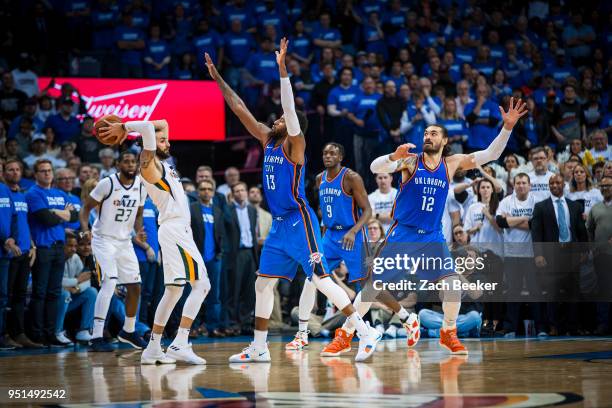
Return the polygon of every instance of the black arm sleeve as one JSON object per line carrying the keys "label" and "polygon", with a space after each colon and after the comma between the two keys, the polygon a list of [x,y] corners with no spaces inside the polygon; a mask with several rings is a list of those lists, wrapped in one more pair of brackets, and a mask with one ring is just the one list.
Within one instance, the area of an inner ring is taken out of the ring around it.
{"label": "black arm sleeve", "polygon": [[500,228],[510,228],[506,218],[501,215],[497,215],[495,219],[497,224]]}
{"label": "black arm sleeve", "polygon": [[73,210],[71,211],[70,212],[70,218],[69,222],[74,222],[78,220],[79,216],[79,212],[77,210]]}
{"label": "black arm sleeve", "polygon": [[42,209],[31,214],[36,218],[36,220],[47,227],[52,227],[60,224],[64,222],[61,218],[53,213],[48,209]]}

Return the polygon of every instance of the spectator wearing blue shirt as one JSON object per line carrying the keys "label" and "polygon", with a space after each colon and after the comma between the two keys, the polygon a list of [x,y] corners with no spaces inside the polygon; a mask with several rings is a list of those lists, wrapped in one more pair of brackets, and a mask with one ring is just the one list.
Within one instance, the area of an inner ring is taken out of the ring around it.
{"label": "spectator wearing blue shirt", "polygon": [[150,36],[146,44],[144,55],[145,73],[148,78],[169,78],[169,65],[171,61],[171,56],[169,47],[166,41],[160,38],[160,27],[157,23],[150,27]]}
{"label": "spectator wearing blue shirt", "polygon": [[479,85],[476,90],[476,96],[477,100],[466,105],[464,112],[465,117],[470,127],[470,135],[466,147],[469,152],[473,151],[483,149],[489,146],[493,139],[497,136],[499,125],[502,120],[498,105],[492,102],[489,98],[489,89],[487,85]]}
{"label": "spectator wearing blue shirt", "polygon": [[18,160],[13,159],[6,162],[4,166],[4,178],[10,190],[10,196],[15,212],[15,222],[17,226],[17,232],[15,238],[19,251],[13,251],[9,266],[8,281],[8,288],[10,312],[7,321],[7,332],[13,341],[26,348],[42,348],[42,344],[32,342],[25,333],[25,306],[28,282],[30,274],[30,265],[36,257],[36,249],[32,244],[28,219],[28,206],[23,192],[19,184],[22,178],[23,170],[23,164]]}
{"label": "spectator wearing blue shirt", "polygon": [[70,98],[64,98],[59,101],[58,113],[49,117],[44,126],[52,128],[55,134],[55,144],[63,144],[64,142],[71,141],[81,132],[81,125],[78,119],[73,114],[74,101]]}
{"label": "spectator wearing blue shirt", "polygon": [[329,48],[336,49],[341,47],[342,43],[340,31],[334,28],[331,28],[331,17],[329,13],[324,12],[320,15],[319,22],[319,26],[312,33],[313,42],[316,52],[315,58],[318,59],[323,48]]}
{"label": "spectator wearing blue shirt", "polygon": [[545,73],[553,77],[557,84],[561,84],[570,76],[577,76],[577,72],[573,66],[567,62],[565,50],[561,49],[557,49],[555,52],[555,61],[549,65],[545,71]]}
{"label": "spectator wearing blue shirt", "polygon": [[384,14],[383,23],[386,32],[394,33],[400,29],[405,27],[406,23],[406,10],[403,9],[401,0],[392,0],[389,7],[389,11]]}
{"label": "spectator wearing blue shirt", "polygon": [[116,28],[114,35],[115,39],[115,43],[120,55],[120,75],[123,77],[141,78],[143,75],[142,62],[143,51],[145,47],[145,35],[141,30],[133,26],[133,18],[130,12],[124,12],[122,16],[122,25]]}
{"label": "spectator wearing blue shirt", "polygon": [[209,23],[207,19],[203,19],[199,21],[196,33],[192,41],[198,67],[202,72],[206,71],[204,64],[205,60],[203,56],[207,52],[213,61],[215,61],[220,65],[224,58],[223,37],[215,30],[210,28]]}
{"label": "spectator wearing blue shirt", "polygon": [[274,27],[277,33],[281,33],[285,32],[287,27],[285,22],[286,17],[275,8],[275,4],[274,0],[265,1],[265,10],[257,15],[257,23],[259,27],[260,33],[265,27],[270,25]]}
{"label": "spectator wearing blue shirt", "polygon": [[15,209],[12,202],[10,189],[4,184],[0,183],[0,241],[4,246],[0,249],[0,349],[10,349],[21,346],[10,339],[9,335],[5,336],[5,321],[6,309],[9,302],[9,295],[8,291],[9,285],[9,263],[11,255],[20,256],[21,252],[19,248],[16,244],[17,228],[16,224]]}
{"label": "spectator wearing blue shirt", "polygon": [[291,56],[300,62],[308,65],[312,62],[313,56],[313,45],[312,38],[305,32],[305,28],[303,20],[297,20],[294,26],[295,34],[290,37],[291,51]]}
{"label": "spectator wearing blue shirt", "polygon": [[448,135],[448,142],[452,152],[458,154],[463,153],[463,144],[468,140],[469,130],[467,124],[464,119],[459,116],[455,100],[452,98],[446,98],[444,101],[442,110],[438,116],[437,123],[444,126],[446,128]]}
{"label": "spectator wearing blue shirt", "polygon": [[331,117],[333,121],[332,130],[333,128],[333,140],[343,145],[347,152],[347,166],[354,168],[353,155],[353,143],[352,139],[353,133],[353,128],[352,123],[347,116],[354,107],[353,101],[361,92],[358,86],[352,85],[353,75],[351,68],[344,68],[340,73],[340,84],[330,90],[327,101],[327,112]]}
{"label": "spectator wearing blue shirt", "polygon": [[478,47],[477,54],[473,67],[477,69],[480,73],[484,74],[488,79],[492,78],[496,65],[490,58],[490,49],[487,45],[482,45]]}
{"label": "spectator wearing blue shirt", "polygon": [[376,111],[376,106],[382,95],[376,92],[376,82],[370,77],[366,77],[362,82],[362,91],[352,102],[352,107],[346,117],[354,123],[354,151],[356,170],[359,174],[366,174],[369,166],[375,157],[378,146],[378,138],[381,128]]}
{"label": "spectator wearing blue shirt", "polygon": [[[71,193],[74,188],[74,183],[76,176],[72,170],[67,168],[58,168],[55,173],[55,182],[57,188],[65,193],[68,199],[68,202],[72,204],[74,208],[78,213],[81,209],[82,205],[81,198]],[[76,231],[80,230],[80,223],[78,220],[73,222],[68,222],[64,224],[64,228]]]}
{"label": "spectator wearing blue shirt", "polygon": [[255,33],[256,31],[256,26],[254,16],[254,11],[246,4],[246,0],[234,0],[231,5],[229,4],[223,7],[221,14],[225,17],[225,23],[227,28],[233,25],[235,20],[240,21],[241,27],[248,32]]}
{"label": "spectator wearing blue shirt", "polygon": [[295,91],[295,103],[298,110],[306,111],[310,103],[311,95],[315,85],[312,81],[308,72],[306,71],[302,71],[301,67],[297,60],[293,60],[288,63],[287,67],[289,72],[292,86]]}
{"label": "spectator wearing blue shirt", "polygon": [[229,65],[226,70],[225,75],[230,86],[233,88],[241,89],[241,70],[246,64],[250,56],[252,51],[256,46],[253,38],[250,33],[243,31],[242,21],[238,19],[231,20],[231,31],[225,33],[223,37],[224,50],[224,54],[226,61]]}
{"label": "spectator wearing blue shirt", "polygon": [[400,88],[402,84],[406,83],[406,78],[402,71],[402,63],[398,60],[393,60],[389,73],[389,75],[384,75],[382,79],[385,83],[390,80],[396,84],[396,89]]}
{"label": "spectator wearing blue shirt", "polygon": [[385,35],[381,27],[381,23],[377,12],[371,12],[368,16],[368,21],[362,26],[362,30],[363,41],[365,45],[365,49],[367,52],[371,52],[382,55],[386,60],[388,56],[387,46],[385,42]]}
{"label": "spectator wearing blue shirt", "polygon": [[518,55],[518,52],[515,41],[510,40],[506,42],[506,53],[501,66],[506,74],[508,80],[511,86],[516,87],[521,86],[524,80],[523,73],[529,68],[526,62]]}
{"label": "spectator wearing blue shirt", "polygon": [[32,237],[37,250],[37,257],[32,269],[32,294],[30,304],[32,341],[48,345],[67,345],[55,338],[55,330],[58,301],[62,288],[62,282],[64,267],[64,254],[63,250],[65,238],[64,223],[76,221],[78,215],[65,193],[52,187],[54,177],[51,162],[47,160],[40,160],[34,164],[34,172],[36,183],[26,194],[26,200],[29,210],[29,220]]}
{"label": "spectator wearing blue shirt", "polygon": [[250,56],[245,67],[244,75],[245,79],[245,98],[247,101],[247,105],[254,106],[262,93],[268,95],[268,86],[272,83],[278,80],[278,71],[274,49],[274,42],[269,38],[265,37],[261,43],[261,51],[255,53]]}
{"label": "spectator wearing blue shirt", "polygon": [[139,264],[141,280],[141,297],[139,313],[139,321],[149,325],[153,324],[150,317],[158,298],[155,288],[156,278],[159,273],[159,248],[157,224],[158,211],[148,195],[143,208],[143,227],[133,239],[133,245]]}
{"label": "spectator wearing blue shirt", "polygon": [[94,49],[103,50],[108,50],[114,45],[113,40],[113,33],[116,22],[117,16],[116,12],[110,7],[110,2],[107,0],[102,0],[97,2],[97,8],[91,13],[91,20],[93,31],[93,41],[92,45]]}
{"label": "spectator wearing blue shirt", "polygon": [[224,215],[220,206],[212,204],[215,193],[215,183],[211,180],[204,180],[197,185],[198,201],[192,203],[190,207],[191,217],[191,226],[194,240],[202,255],[211,284],[211,288],[206,301],[206,323],[208,331],[210,337],[224,337],[221,314],[221,260],[223,256],[223,249],[225,238]]}
{"label": "spectator wearing blue shirt", "polygon": [[566,26],[563,31],[562,37],[567,49],[568,56],[577,64],[581,65],[588,62],[587,59],[591,55],[592,49],[591,44],[595,41],[596,36],[592,26],[583,24],[583,18],[581,12],[576,12],[572,14],[572,23]]}
{"label": "spectator wearing blue shirt", "polygon": [[11,138],[15,136],[19,131],[22,119],[26,118],[32,120],[33,129],[32,129],[34,133],[41,132],[44,126],[44,122],[36,115],[38,107],[37,101],[35,97],[33,97],[26,100],[23,109],[23,113],[12,120],[8,132],[8,137]]}
{"label": "spectator wearing blue shirt", "polygon": [[495,101],[499,103],[504,96],[508,95],[512,95],[512,89],[507,82],[505,72],[499,68],[494,71],[492,83],[492,97]]}
{"label": "spectator wearing blue shirt", "polygon": [[412,95],[412,101],[409,102],[407,107],[401,118],[400,131],[404,138],[405,142],[414,144],[417,148],[413,149],[418,152],[422,151],[423,145],[423,136],[426,127],[436,123],[436,116],[434,112],[426,103],[426,96],[419,90],[415,90]]}
{"label": "spectator wearing blue shirt", "polygon": [[184,53],[180,58],[180,62],[179,66],[174,69],[173,74],[173,78],[183,80],[190,80],[194,78],[195,66],[192,55],[189,53]]}
{"label": "spectator wearing blue shirt", "polygon": [[504,47],[500,44],[499,33],[495,30],[491,30],[488,34],[487,40],[487,44],[490,49],[490,56],[495,64],[499,64],[503,60],[505,52]]}

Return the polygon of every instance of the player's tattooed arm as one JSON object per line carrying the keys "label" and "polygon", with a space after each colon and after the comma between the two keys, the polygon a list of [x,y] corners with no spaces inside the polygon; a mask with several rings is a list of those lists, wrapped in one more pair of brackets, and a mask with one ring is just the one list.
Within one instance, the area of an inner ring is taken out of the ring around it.
{"label": "player's tattooed arm", "polygon": [[244,102],[239,96],[224,80],[219,73],[208,53],[206,53],[205,56],[206,64],[211,78],[216,81],[226,102],[232,111],[239,119],[249,132],[253,136],[263,144],[267,141],[270,128],[261,122],[258,122],[249,110]]}
{"label": "player's tattooed arm", "polygon": [[161,164],[157,158],[156,159],[155,151],[143,150],[140,155],[140,166],[141,174],[144,180],[151,184],[157,183],[161,179],[162,175],[162,171]]}
{"label": "player's tattooed arm", "polygon": [[417,155],[413,154],[409,156],[401,159],[396,162],[397,164],[396,171],[399,171],[406,170],[411,174],[413,173],[416,167],[417,161]]}

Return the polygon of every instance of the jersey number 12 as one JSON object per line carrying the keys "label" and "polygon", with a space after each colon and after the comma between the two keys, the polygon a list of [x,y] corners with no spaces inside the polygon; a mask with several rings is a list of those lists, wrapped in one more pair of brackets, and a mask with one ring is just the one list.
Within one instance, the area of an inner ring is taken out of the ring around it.
{"label": "jersey number 12", "polygon": [[423,196],[422,207],[422,211],[426,211],[429,212],[433,211],[433,207],[435,199],[436,198],[432,197]]}

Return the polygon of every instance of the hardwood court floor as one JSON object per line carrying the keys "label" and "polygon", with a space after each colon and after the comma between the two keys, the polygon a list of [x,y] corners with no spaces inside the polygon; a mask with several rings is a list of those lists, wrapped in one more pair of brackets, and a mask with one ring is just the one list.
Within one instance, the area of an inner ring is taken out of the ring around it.
{"label": "hardwood court floor", "polygon": [[227,357],[241,349],[249,339],[245,338],[195,344],[193,349],[208,360],[208,366],[140,366],[139,361],[140,352],[122,348],[113,354],[89,353],[83,348],[49,352],[1,352],[0,358],[0,406],[16,405],[6,395],[8,388],[61,389],[66,391],[67,400],[35,401],[28,405],[99,406],[188,406],[192,407],[209,406],[243,407],[256,406],[397,407],[480,407],[487,406],[522,407],[549,406],[555,404],[565,406],[612,407],[612,338],[559,338],[547,340],[468,340],[469,357],[451,357],[440,349],[435,340],[423,339],[414,350],[407,350],[404,340],[389,340],[381,342],[372,360],[366,363],[353,363],[354,352],[339,358],[320,358],[319,353],[325,343],[312,341],[308,351],[287,353],[284,349],[285,338],[272,337],[270,344],[273,363],[228,365]]}

